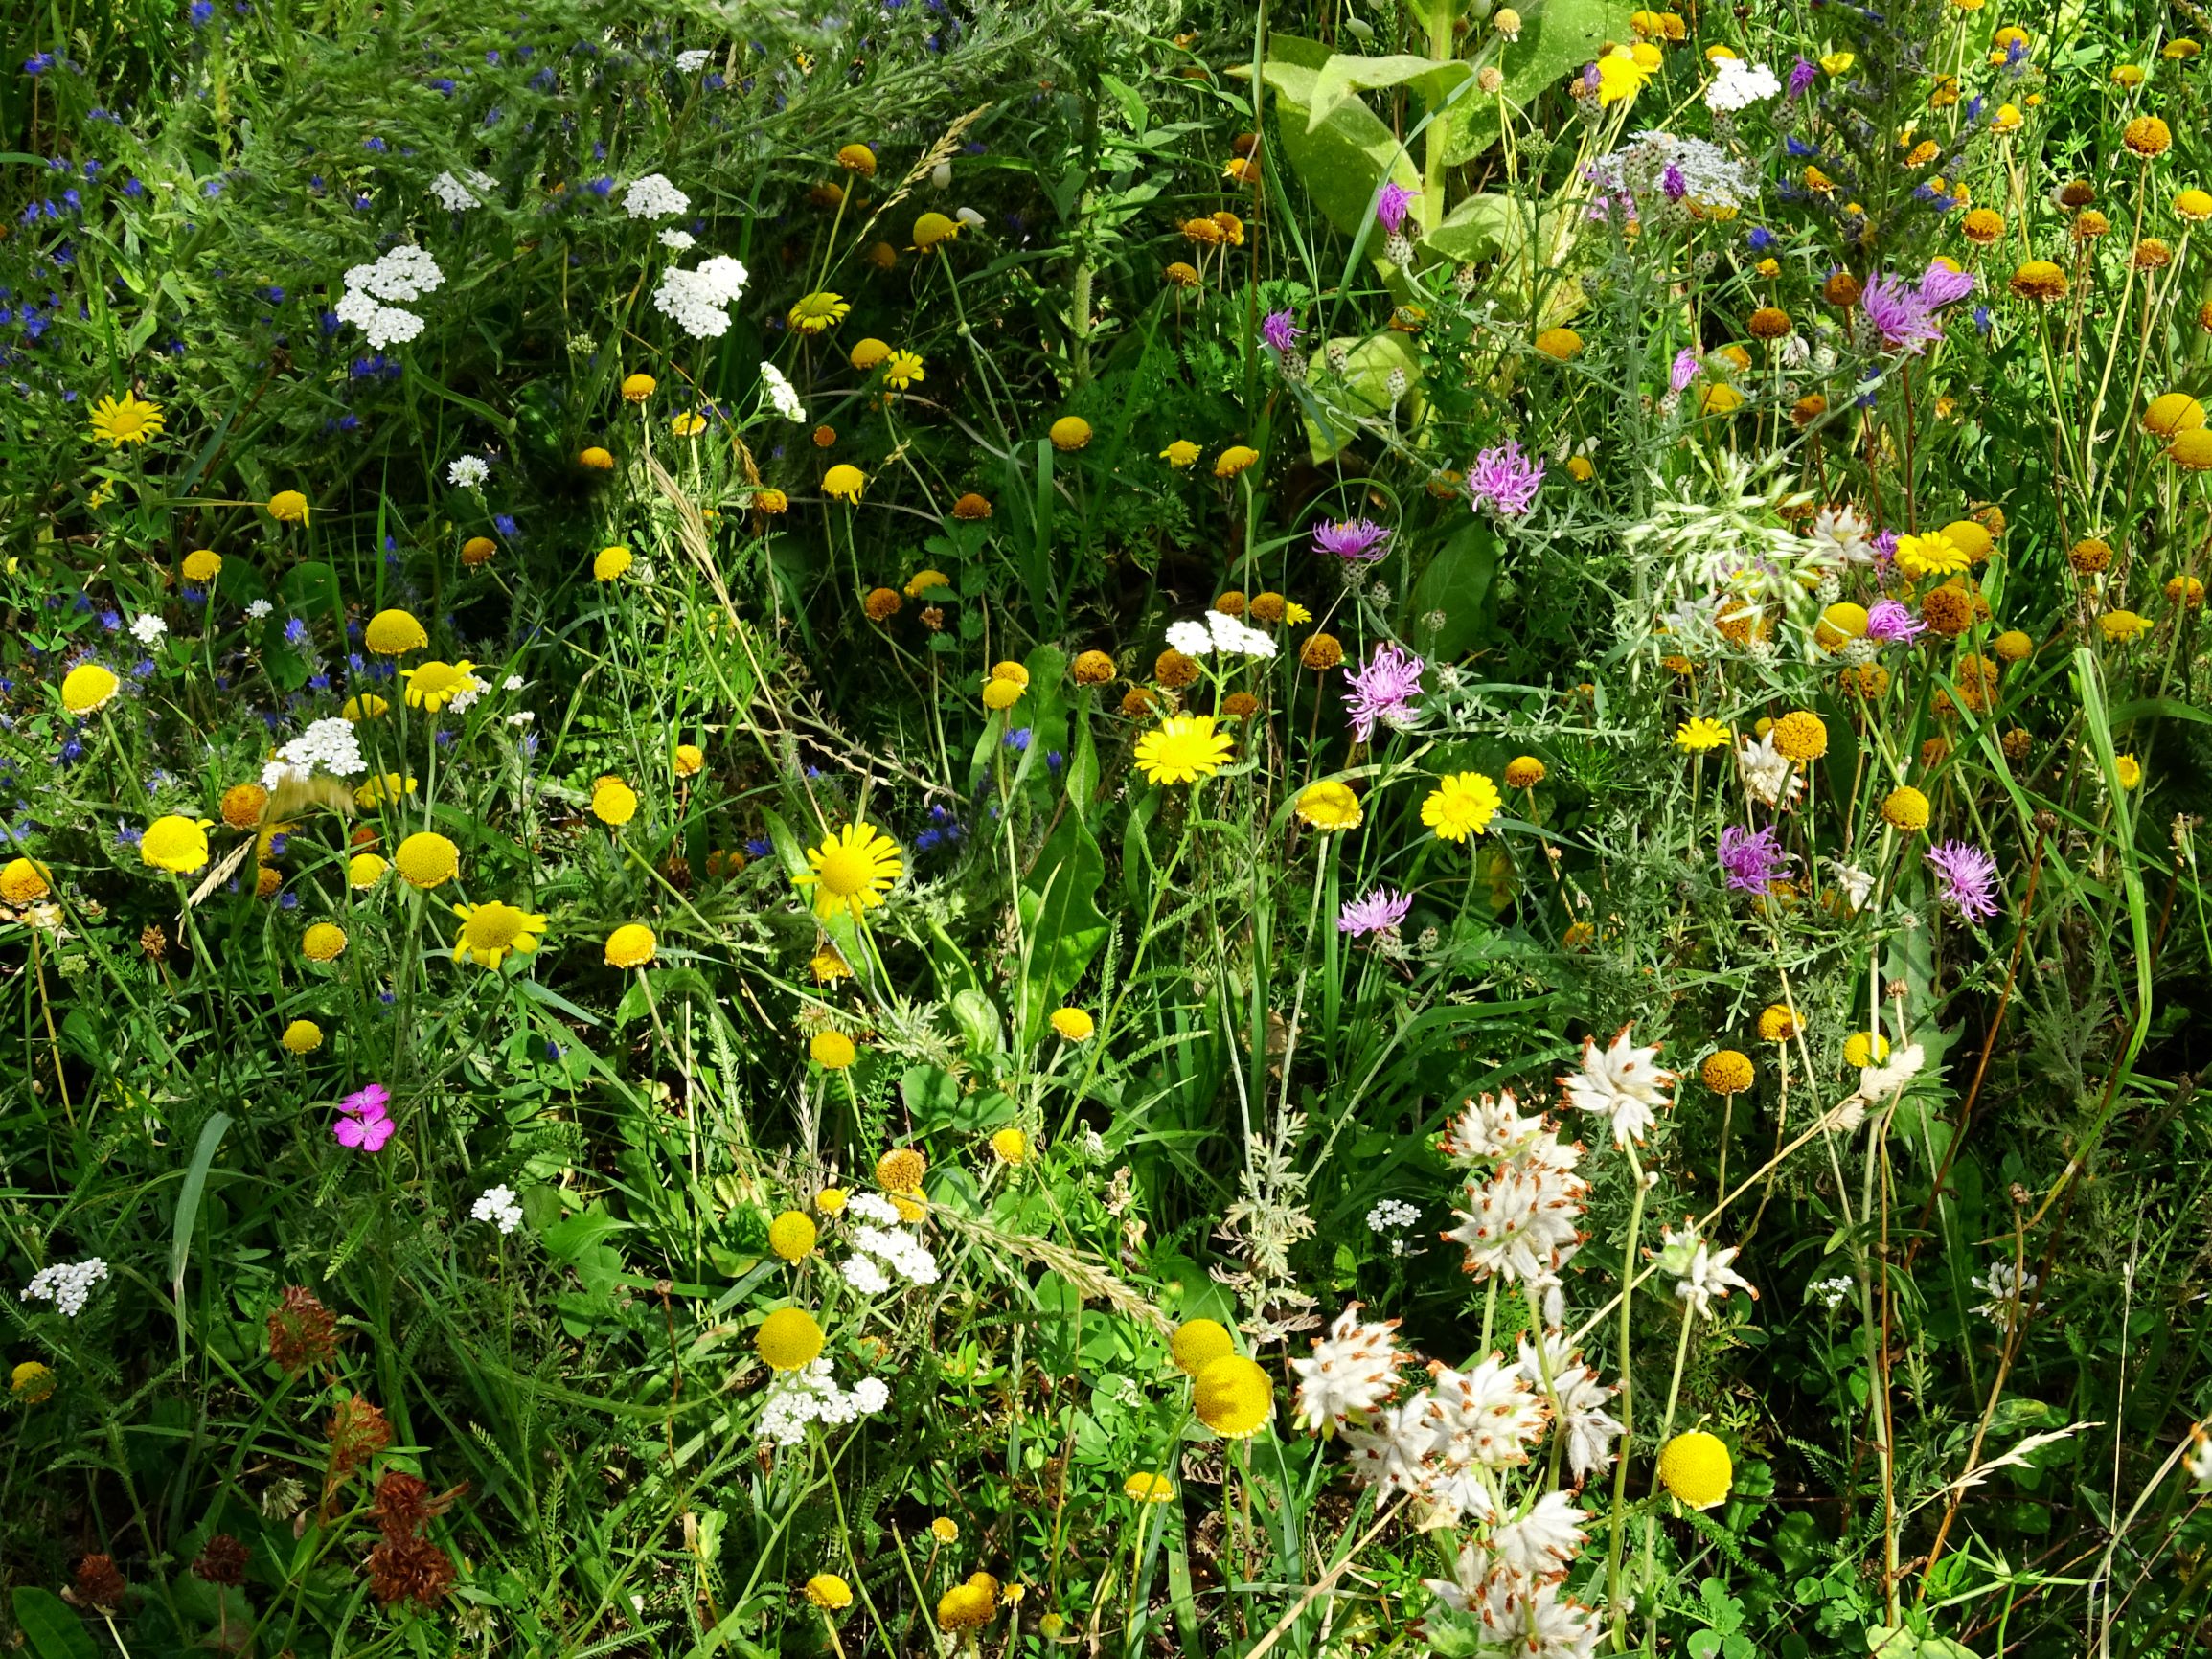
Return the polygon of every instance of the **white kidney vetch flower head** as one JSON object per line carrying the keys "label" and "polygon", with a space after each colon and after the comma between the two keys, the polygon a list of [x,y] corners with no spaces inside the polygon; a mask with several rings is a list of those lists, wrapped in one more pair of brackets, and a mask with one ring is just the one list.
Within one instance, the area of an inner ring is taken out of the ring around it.
{"label": "white kidney vetch flower head", "polygon": [[695,339],[719,338],[727,332],[731,323],[728,308],[741,294],[748,278],[746,266],[729,256],[712,256],[693,271],[671,265],[663,274],[653,297],[654,307],[673,320]]}
{"label": "white kidney vetch flower head", "polygon": [[1403,1357],[1396,1348],[1395,1333],[1400,1321],[1362,1322],[1359,1318],[1359,1303],[1349,1304],[1322,1337],[1314,1338],[1311,1358],[1288,1360],[1289,1369],[1300,1377],[1295,1403],[1299,1422],[1309,1429],[1324,1431],[1381,1406],[1397,1389]]}
{"label": "white kidney vetch flower head", "polygon": [[662,173],[648,173],[632,182],[625,193],[623,206],[632,219],[670,217],[687,212],[691,204],[689,197]]}
{"label": "white kidney vetch flower head", "polygon": [[1525,1512],[1493,1525],[1489,1544],[1502,1564],[1536,1584],[1562,1580],[1588,1536],[1579,1524],[1590,1516],[1576,1506],[1570,1493],[1555,1489],[1543,1492]]}
{"label": "white kidney vetch flower head", "polygon": [[1569,1467],[1577,1484],[1613,1464],[1612,1442],[1624,1432],[1623,1424],[1605,1409],[1618,1388],[1602,1383],[1562,1331],[1553,1330],[1545,1333],[1540,1349],[1524,1336],[1519,1343],[1518,1373],[1552,1402],[1558,1432],[1563,1439]]}
{"label": "white kidney vetch flower head", "polygon": [[1580,1072],[1558,1079],[1572,1107],[1608,1119],[1616,1146],[1643,1142],[1658,1112],[1672,1106],[1669,1091],[1676,1080],[1675,1075],[1655,1064],[1659,1044],[1641,1048],[1632,1042],[1632,1024],[1624,1025],[1608,1047],[1600,1051],[1593,1038],[1585,1038]]}
{"label": "white kidney vetch flower head", "polygon": [[1386,1494],[1395,1490],[1416,1495],[1429,1490],[1434,1475],[1433,1459],[1436,1443],[1434,1401],[1425,1390],[1394,1404],[1385,1404],[1367,1412],[1363,1423],[1347,1424],[1342,1431],[1348,1453],[1347,1473],[1355,1485],[1376,1487]]}
{"label": "white kidney vetch flower head", "polygon": [[1676,1295],[1685,1303],[1689,1315],[1709,1319],[1716,1317],[1714,1305],[1740,1287],[1756,1299],[1756,1289],[1731,1267],[1741,1247],[1715,1249],[1699,1236],[1688,1218],[1681,1229],[1664,1229],[1659,1261],[1661,1270],[1676,1277]]}
{"label": "white kidney vetch flower head", "polygon": [[1495,1097],[1487,1094],[1465,1102],[1461,1110],[1448,1124],[1437,1146],[1448,1159],[1463,1163],[1485,1162],[1512,1155],[1536,1136],[1550,1129],[1549,1120],[1544,1115],[1522,1116],[1516,1096],[1508,1088]]}

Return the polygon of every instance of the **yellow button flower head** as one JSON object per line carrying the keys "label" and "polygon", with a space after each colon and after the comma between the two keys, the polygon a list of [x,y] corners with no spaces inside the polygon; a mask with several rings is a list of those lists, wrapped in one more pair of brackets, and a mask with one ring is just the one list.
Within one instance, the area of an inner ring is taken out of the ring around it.
{"label": "yellow button flower head", "polygon": [[1725,1444],[1710,1433],[1695,1431],[1674,1437],[1663,1448],[1660,1459],[1660,1478],[1668,1492],[1686,1507],[1701,1511],[1716,1507],[1726,1499],[1732,1485],[1732,1462]]}
{"label": "yellow button flower head", "polygon": [[55,1389],[55,1379],[52,1370],[40,1362],[27,1360],[18,1363],[11,1369],[10,1382],[11,1396],[30,1405],[39,1404],[50,1398]]}
{"label": "yellow button flower head", "polygon": [[902,874],[902,861],[898,844],[870,824],[857,821],[827,836],[818,847],[807,850],[810,871],[792,877],[796,886],[812,887],[816,915],[826,919],[848,913],[855,921],[863,919],[866,910],[879,905]]}
{"label": "yellow button flower head", "polygon": [[824,1215],[833,1216],[842,1212],[848,1200],[848,1195],[844,1189],[833,1187],[826,1187],[817,1193],[814,1199],[815,1208]]}
{"label": "yellow button flower head", "polygon": [[16,906],[27,905],[46,897],[51,888],[45,872],[28,857],[16,857],[0,870],[0,899]]}
{"label": "yellow button flower head", "polygon": [[610,471],[615,464],[612,453],[603,446],[591,445],[580,451],[578,457],[579,465],[589,470],[598,471]]}
{"label": "yellow button flower head", "polygon": [[803,1308],[784,1307],[770,1313],[757,1329],[755,1347],[761,1358],[775,1372],[787,1372],[802,1369],[818,1356],[824,1344],[824,1333],[812,1315]]}
{"label": "yellow button flower head", "polygon": [[388,866],[387,861],[376,853],[364,852],[353,855],[348,863],[348,885],[354,890],[364,890],[374,887],[381,878]]}
{"label": "yellow button flower head", "polygon": [[1810,711],[1796,710],[1784,715],[1773,726],[1771,735],[1776,752],[1789,760],[1801,764],[1819,759],[1826,754],[1829,740],[1825,722]]}
{"label": "yellow button flower head", "polygon": [[1178,1369],[1195,1377],[1217,1359],[1236,1353],[1234,1340],[1227,1329],[1218,1322],[1207,1318],[1194,1318],[1180,1323],[1169,1340],[1171,1356]]}
{"label": "yellow button flower head", "polygon": [[836,154],[838,165],[846,170],[861,176],[872,176],[877,169],[877,157],[868,145],[854,141],[840,147]]}
{"label": "yellow button flower head", "polygon": [[1509,761],[1504,772],[1504,780],[1507,785],[1514,788],[1530,789],[1541,784],[1547,775],[1547,768],[1541,760],[1532,756],[1518,756]]}
{"label": "yellow button flower head", "polygon": [[2019,264],[2010,282],[2011,290],[2018,297],[2039,303],[2046,304],[2065,296],[2069,285],[2065,272],[2055,262],[2040,260],[2031,260]]}
{"label": "yellow button flower head", "polygon": [[1024,696],[1024,687],[1011,680],[993,678],[986,682],[981,694],[981,699],[986,709],[995,713],[1012,709]]}
{"label": "yellow button flower head", "polygon": [[1073,1043],[1081,1043],[1088,1040],[1095,1034],[1095,1021],[1089,1013],[1082,1009],[1069,1006],[1056,1010],[1048,1020],[1052,1028],[1063,1040]]}
{"label": "yellow button flower head", "polygon": [[810,970],[817,983],[830,984],[841,979],[854,977],[853,969],[834,947],[826,944],[810,959]]}
{"label": "yellow button flower head", "polygon": [[594,816],[609,826],[620,828],[634,819],[638,807],[638,796],[620,777],[606,776],[595,781],[590,802],[590,809]]}
{"label": "yellow button flower head", "polygon": [[1699,1074],[1706,1087],[1717,1094],[1729,1095],[1744,1092],[1751,1086],[1755,1076],[1754,1068],[1748,1057],[1736,1050],[1722,1049],[1706,1057]]}
{"label": "yellow button flower head", "polygon": [[903,590],[906,597],[919,600],[933,589],[949,589],[952,585],[950,578],[933,568],[926,568],[918,572],[905,582]]}
{"label": "yellow button flower head", "polygon": [[838,1611],[850,1605],[854,1598],[852,1590],[845,1580],[833,1574],[822,1573],[813,1576],[806,1582],[805,1593],[810,1604],[826,1612]]}
{"label": "yellow button flower head", "polygon": [[832,466],[824,476],[822,488],[826,495],[855,504],[859,502],[866,480],[860,469],[849,464],[839,464]]}
{"label": "yellow button flower head", "polygon": [[461,548],[461,558],[464,565],[473,567],[486,563],[495,557],[498,550],[497,544],[490,538],[480,535],[467,538]]}
{"label": "yellow button flower head", "polygon": [[1348,785],[1336,781],[1322,781],[1310,785],[1298,795],[1295,806],[1296,816],[1308,825],[1324,831],[1337,831],[1358,827],[1364,815],[1359,798]]}
{"label": "yellow button flower head", "polygon": [[301,945],[302,953],[308,960],[318,963],[328,963],[340,956],[347,947],[348,938],[343,928],[334,923],[325,921],[312,924],[304,933]]}
{"label": "yellow button flower head", "polygon": [[324,1034],[320,1027],[312,1020],[301,1018],[288,1022],[281,1036],[282,1045],[292,1054],[302,1056],[314,1052],[322,1046]]}
{"label": "yellow button flower head", "polygon": [[605,583],[617,580],[632,567],[634,557],[626,545],[617,544],[604,547],[595,557],[592,567],[593,578],[597,582]]}
{"label": "yellow button flower head", "polygon": [[627,923],[617,928],[609,935],[604,947],[604,961],[608,966],[621,969],[640,967],[653,962],[657,949],[657,942],[651,929],[641,923]]}
{"label": "yellow button flower head", "polygon": [[292,489],[276,492],[266,504],[266,510],[278,522],[307,524],[309,518],[310,507],[304,492]]}
{"label": "yellow button flower head", "polygon": [[874,1176],[878,1185],[891,1192],[908,1192],[918,1190],[926,1171],[927,1164],[923,1154],[913,1148],[898,1148],[884,1153],[876,1164]]}
{"label": "yellow button flower head", "polygon": [[2173,207],[2178,216],[2192,223],[2203,222],[2212,218],[2212,193],[2199,188],[2188,188],[2178,193],[2173,199]]}
{"label": "yellow button flower head", "polygon": [[1896,829],[1908,833],[1925,829],[1929,819],[1930,806],[1926,794],[1909,785],[1902,785],[1890,791],[1881,804],[1881,812],[1884,820]]}
{"label": "yellow button flower head", "polygon": [[464,923],[453,951],[456,962],[476,961],[490,969],[497,969],[510,951],[525,954],[535,951],[547,923],[545,916],[527,913],[514,906],[495,900],[473,906],[456,904],[453,914]]}
{"label": "yellow button flower head", "polygon": [[431,890],[455,877],[459,872],[458,850],[455,844],[444,835],[429,830],[408,835],[399,845],[395,855],[396,865],[402,878],[417,889]]}
{"label": "yellow button flower head", "polygon": [[905,349],[892,353],[885,365],[885,383],[894,389],[905,390],[912,384],[925,380],[924,362],[920,353]]}
{"label": "yellow button flower head", "polygon": [[389,702],[381,696],[371,693],[361,693],[349,697],[340,710],[341,716],[349,721],[357,723],[365,719],[379,717],[388,712]]}
{"label": "yellow button flower head", "polygon": [[1716,720],[1699,716],[1679,725],[1674,739],[1676,746],[1693,753],[1704,753],[1728,742],[1728,729]]}
{"label": "yellow button flower head", "polygon": [[209,860],[209,845],[205,830],[211,821],[192,819],[172,814],[157,818],[146,830],[139,846],[143,863],[182,875],[193,874],[203,868]]}
{"label": "yellow button flower head", "polygon": [[1194,1391],[1194,1410],[1200,1420],[1223,1438],[1238,1439],[1257,1435],[1271,1420],[1273,1412],[1273,1384],[1267,1373],[1256,1362],[1240,1354],[1229,1354],[1212,1361],[1197,1375]]}
{"label": "yellow button flower head", "polygon": [[2166,452],[2167,458],[2183,470],[2193,472],[2212,471],[2212,429],[2201,426],[2178,432],[2172,441]]}
{"label": "yellow button flower head", "polygon": [[809,1053],[815,1063],[830,1071],[842,1071],[855,1063],[857,1056],[856,1047],[851,1038],[843,1033],[827,1029],[817,1033],[810,1039]]}
{"label": "yellow button flower head", "polygon": [[2150,435],[2171,439],[2180,432],[2205,426],[2207,414],[2200,401],[2184,393],[2170,392],[2152,398],[2141,419],[2142,429]]}
{"label": "yellow button flower head", "polygon": [[395,607],[382,610],[373,616],[364,632],[363,641],[369,650],[378,655],[395,656],[425,648],[429,637],[421,623],[406,610]]}
{"label": "yellow button flower head", "polygon": [[1881,1034],[1859,1032],[1847,1038],[1844,1047],[1844,1058],[1847,1065],[1856,1068],[1863,1068],[1880,1063],[1888,1057],[1890,1046],[1886,1037]]}
{"label": "yellow button flower head", "polygon": [[1798,1029],[1798,1021],[1794,1011],[1786,1004],[1773,1004],[1762,1011],[1758,1020],[1758,1033],[1763,1041],[1778,1043],[1788,1041],[1795,1035]]}
{"label": "yellow button flower head", "polygon": [[870,371],[892,356],[892,348],[883,340],[871,336],[862,339],[850,352],[849,360],[853,368],[864,374]]}
{"label": "yellow button flower head", "polygon": [[1441,840],[1456,843],[1465,842],[1470,836],[1483,833],[1503,802],[1493,781],[1485,774],[1470,771],[1446,776],[1423,803],[1422,820]]}
{"label": "yellow button flower head", "polygon": [[939,1626],[948,1633],[977,1628],[991,1622],[996,1611],[997,1582],[990,1575],[978,1573],[966,1582],[948,1591],[940,1599],[936,1614]]}
{"label": "yellow button flower head", "polygon": [[919,252],[926,253],[956,237],[961,229],[958,221],[942,213],[931,211],[918,216],[912,227],[912,247]]}
{"label": "yellow button flower head", "polygon": [[219,573],[222,563],[221,556],[210,549],[199,549],[188,552],[181,564],[181,572],[186,580],[197,583],[212,582]]}
{"label": "yellow button flower head", "polygon": [[1247,445],[1228,445],[1217,458],[1213,468],[1214,476],[1220,479],[1229,479],[1238,476],[1257,463],[1260,457],[1256,450]]}
{"label": "yellow button flower head", "polygon": [[89,419],[90,433],[94,440],[113,447],[145,443],[161,432],[165,420],[158,404],[138,398],[134,393],[126,391],[121,400],[105,396],[93,406]]}
{"label": "yellow button flower head", "polygon": [[1062,416],[1053,422],[1048,433],[1049,440],[1055,448],[1063,452],[1070,452],[1082,449],[1091,442],[1092,429],[1088,421],[1079,416]]}
{"label": "yellow button flower head", "polygon": [[1191,784],[1211,776],[1229,759],[1233,744],[1227,735],[1217,732],[1214,718],[1206,716],[1172,716],[1139,739],[1134,751],[1135,763],[1152,784]]}
{"label": "yellow button flower head", "polygon": [[2149,620],[2132,610],[2117,609],[2101,614],[2097,619],[2101,634],[2109,643],[2129,643],[2147,631],[2150,625]]}
{"label": "yellow button flower head", "polygon": [[677,776],[684,777],[695,776],[702,770],[705,762],[704,751],[700,746],[690,743],[679,743],[673,752],[673,767]]}
{"label": "yellow button flower head", "polygon": [[770,1224],[768,1238],[772,1252],[787,1262],[799,1262],[813,1252],[817,1239],[817,1229],[811,1218],[798,1210],[788,1210],[779,1215]]}
{"label": "yellow button flower head", "polygon": [[400,671],[405,683],[405,699],[408,706],[435,711],[444,708],[455,695],[475,686],[472,661],[466,659],[456,663],[430,660]]}
{"label": "yellow button flower head", "polygon": [[1026,1133],[1018,1127],[1008,1126],[993,1133],[989,1142],[994,1155],[999,1161],[1011,1165],[1019,1165],[1029,1157],[1030,1144]]}
{"label": "yellow button flower head", "polygon": [[61,683],[61,700],[66,711],[73,715],[84,715],[97,711],[113,698],[119,690],[120,682],[114,673],[99,663],[84,662],[69,670]]}
{"label": "yellow button flower head", "polygon": [[1192,466],[1202,454],[1198,445],[1187,440],[1175,440],[1159,453],[1159,458],[1168,462],[1172,467],[1179,469]]}
{"label": "yellow button flower head", "polygon": [[674,436],[681,438],[695,437],[705,429],[707,423],[705,418],[696,411],[685,411],[672,418],[671,428]]}
{"label": "yellow button flower head", "polygon": [[956,1543],[961,1533],[957,1524],[950,1516],[939,1515],[932,1520],[930,1530],[933,1539],[942,1544]]}
{"label": "yellow button flower head", "polygon": [[626,376],[620,385],[620,396],[627,401],[640,404],[651,397],[658,384],[652,375],[640,372]]}
{"label": "yellow button flower head", "polygon": [[1542,331],[1536,337],[1535,346],[1539,352],[1557,361],[1566,362],[1579,355],[1585,348],[1583,337],[1571,328],[1556,327]]}
{"label": "yellow button flower head", "polygon": [[803,297],[791,307],[787,314],[787,323],[793,330],[810,336],[824,332],[847,316],[851,308],[838,293],[818,291]]}
{"label": "yellow button flower head", "polygon": [[1162,1474],[1141,1471],[1128,1476],[1124,1486],[1125,1494],[1142,1503],[1158,1504],[1169,1502],[1174,1489],[1169,1479]]}

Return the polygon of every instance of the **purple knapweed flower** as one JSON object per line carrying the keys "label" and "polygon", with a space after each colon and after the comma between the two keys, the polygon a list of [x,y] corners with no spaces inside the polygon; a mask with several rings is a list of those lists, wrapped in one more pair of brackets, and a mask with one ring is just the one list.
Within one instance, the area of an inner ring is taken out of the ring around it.
{"label": "purple knapweed flower", "polygon": [[1718,845],[1718,858],[1726,875],[1726,886],[1731,890],[1766,895],[1791,861],[1780,848],[1777,830],[1771,826],[1754,832],[1736,825],[1722,829]]}
{"label": "purple knapweed flower", "polygon": [[1904,604],[1893,599],[1881,599],[1869,608],[1864,637],[1880,645],[1909,642],[1927,629],[1927,625],[1918,620]]}
{"label": "purple knapweed flower", "polygon": [[1819,71],[1817,65],[1800,56],[1792,65],[1788,79],[1787,95],[1789,99],[1794,100],[1802,96],[1818,78]]}
{"label": "purple knapweed flower", "polygon": [[1941,880],[1941,897],[1969,920],[1979,922],[1997,915],[2000,907],[1995,896],[1996,866],[1993,856],[1970,843],[1954,841],[1927,849],[1925,861],[1936,870]]}
{"label": "purple knapweed flower", "polygon": [[1397,928],[1408,915],[1412,900],[1409,895],[1394,893],[1384,887],[1378,886],[1362,897],[1346,902],[1340,907],[1337,927],[1340,933],[1357,938],[1369,936]]}
{"label": "purple knapweed flower", "polygon": [[1379,723],[1399,730],[1409,729],[1419,718],[1412,705],[1422,692],[1421,679],[1425,668],[1425,660],[1387,642],[1378,647],[1366,667],[1347,677],[1353,694],[1346,705],[1357,741],[1368,742]]}
{"label": "purple knapweed flower", "polygon": [[1279,353],[1288,354],[1304,331],[1295,326],[1294,313],[1287,308],[1268,312],[1261,326],[1261,334],[1266,345]]}
{"label": "purple knapweed flower", "polygon": [[1386,180],[1379,192],[1376,210],[1377,216],[1386,232],[1392,235],[1399,234],[1406,217],[1409,202],[1418,198],[1421,193],[1403,186],[1393,180]]}
{"label": "purple knapweed flower", "polygon": [[1672,363],[1669,375],[1670,392],[1677,395],[1683,392],[1696,377],[1701,367],[1700,357],[1694,349],[1685,348],[1677,352]]}
{"label": "purple knapweed flower", "polygon": [[1370,520],[1360,518],[1317,525],[1313,532],[1312,541],[1316,552],[1332,554],[1345,559],[1371,562],[1384,557],[1388,550],[1382,544],[1390,537],[1391,532]]}
{"label": "purple knapweed flower", "polygon": [[1516,441],[1510,440],[1502,445],[1479,452],[1468,471],[1467,487],[1475,507],[1488,507],[1503,517],[1524,517],[1534,506],[1545,470],[1543,462],[1526,457]]}
{"label": "purple knapweed flower", "polygon": [[1942,337],[1943,324],[1935,312],[1974,291],[1974,278],[1940,265],[1931,265],[1916,285],[1878,272],[1868,281],[1860,302],[1868,320],[1874,325],[1884,347],[1917,355]]}

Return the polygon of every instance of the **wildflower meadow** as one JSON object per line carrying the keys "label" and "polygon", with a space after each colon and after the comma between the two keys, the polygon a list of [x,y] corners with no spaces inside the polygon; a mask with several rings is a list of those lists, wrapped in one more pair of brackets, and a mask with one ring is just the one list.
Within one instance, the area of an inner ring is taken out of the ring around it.
{"label": "wildflower meadow", "polygon": [[35,1659],[522,1658],[1410,1659],[2136,1659],[2212,1645],[2212,925],[2200,861],[2212,797],[2212,233],[2211,20],[2194,0],[1913,0],[1632,9],[1631,1],[542,0],[55,0],[7,9],[0,113],[0,1650]]}

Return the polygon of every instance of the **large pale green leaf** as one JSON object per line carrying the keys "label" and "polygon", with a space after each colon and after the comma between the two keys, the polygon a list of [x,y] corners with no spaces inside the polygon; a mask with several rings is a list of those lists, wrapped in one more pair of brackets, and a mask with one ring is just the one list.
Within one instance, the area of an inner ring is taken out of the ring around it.
{"label": "large pale green leaf", "polygon": [[[1330,342],[1313,353],[1309,369],[1309,384],[1325,384],[1334,402],[1349,406],[1338,413],[1311,394],[1301,398],[1301,410],[1314,462],[1322,465],[1337,454],[1358,435],[1353,418],[1361,413],[1381,416],[1389,410],[1392,402],[1386,384],[1392,370],[1403,370],[1409,390],[1400,404],[1402,417],[1411,422],[1419,414],[1417,396],[1422,371],[1418,353],[1405,334],[1387,330],[1363,339],[1350,338]],[[1346,348],[1346,366],[1341,381],[1326,374],[1328,344]]]}
{"label": "large pale green leaf", "polygon": [[1444,222],[1422,238],[1422,246],[1433,255],[1455,263],[1468,263],[1500,254],[1522,242],[1524,234],[1517,205],[1509,195],[1481,193],[1464,199],[1454,207]]}
{"label": "large pale green leaf", "polygon": [[1019,895],[1020,916],[1028,953],[1021,1037],[1025,1043],[1037,1042],[1050,1014],[1061,1006],[1105,942],[1109,927],[1096,901],[1105,873],[1103,854],[1083,819],[1072,810],[1063,816],[1024,880]]}
{"label": "large pale green leaf", "polygon": [[1409,83],[1432,110],[1473,73],[1473,65],[1461,59],[1438,60],[1411,55],[1396,55],[1376,58],[1336,53],[1329,57],[1315,76],[1307,124],[1310,133],[1358,92]]}
{"label": "large pale green leaf", "polygon": [[1445,618],[1443,626],[1425,641],[1426,653],[1437,659],[1457,659],[1474,643],[1492,613],[1491,591],[1498,564],[1499,543],[1495,530],[1479,518],[1471,517],[1441,548],[1416,581],[1407,608],[1413,618],[1440,612]]}
{"label": "large pale green leaf", "polygon": [[1536,0],[1522,10],[1523,25],[1519,39],[1506,46],[1498,64],[1504,70],[1504,83],[1498,98],[1469,97],[1454,108],[1446,154],[1447,165],[1460,165],[1483,153],[1500,140],[1499,97],[1517,109],[1596,57],[1606,41],[1629,39],[1630,0]]}
{"label": "large pale green leaf", "polygon": [[1355,235],[1371,216],[1375,193],[1386,176],[1414,192],[1421,188],[1421,176],[1401,142],[1378,117],[1346,89],[1343,100],[1316,123],[1312,119],[1321,75],[1332,55],[1315,43],[1279,34],[1271,39],[1271,56],[1263,67],[1264,78],[1276,96],[1283,148],[1295,173],[1324,215],[1343,233]]}

